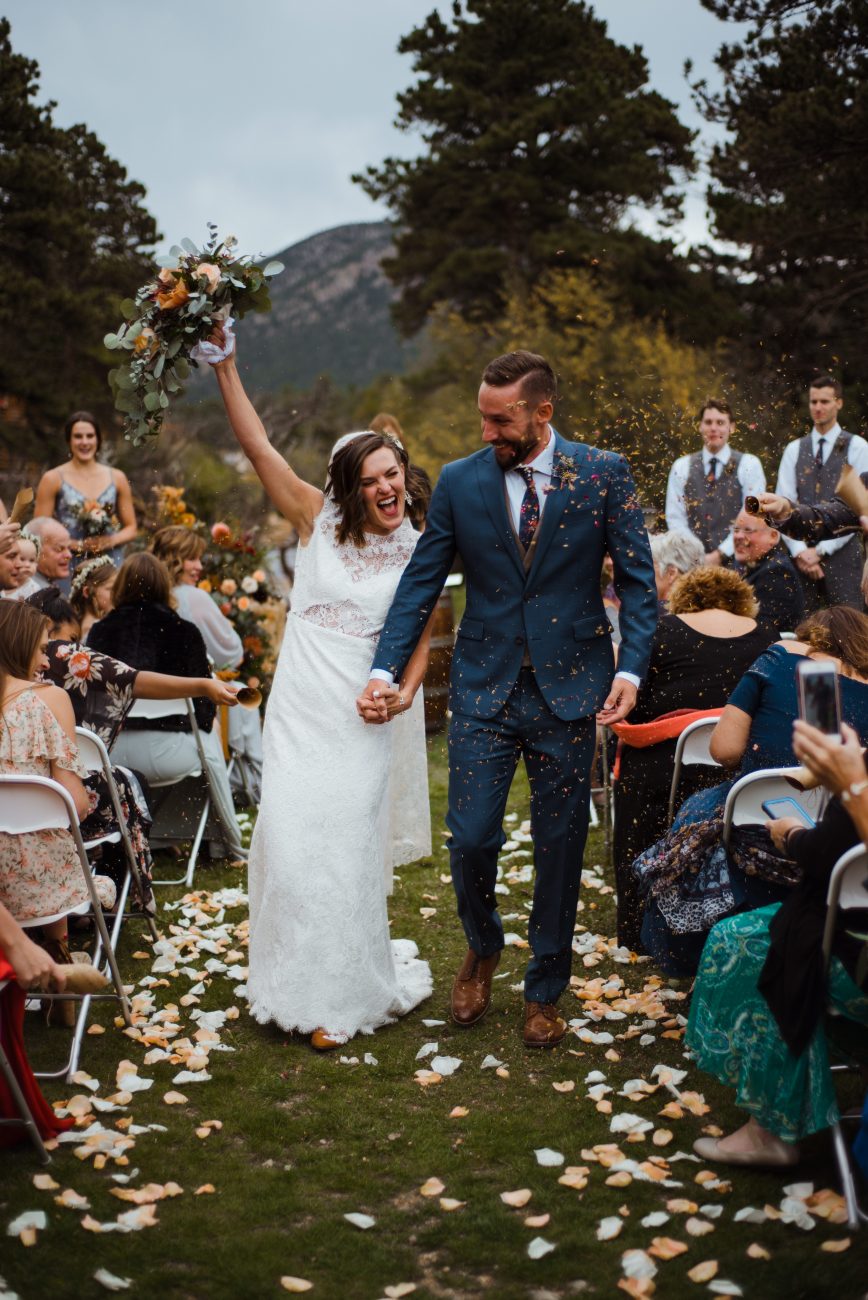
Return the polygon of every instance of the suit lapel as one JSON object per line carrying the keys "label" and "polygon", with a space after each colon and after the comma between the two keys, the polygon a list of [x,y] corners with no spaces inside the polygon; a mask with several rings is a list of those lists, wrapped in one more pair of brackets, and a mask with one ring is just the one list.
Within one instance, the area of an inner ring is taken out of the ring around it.
{"label": "suit lapel", "polygon": [[555,455],[554,472],[551,485],[552,489],[547,495],[547,499],[535,538],[535,551],[528,574],[528,579],[534,576],[542,561],[549,546],[559,527],[563,513],[570,499],[570,491],[557,474],[559,461],[563,456],[575,461],[575,455],[571,455],[572,448],[555,432]]}
{"label": "suit lapel", "polygon": [[477,472],[480,495],[484,503],[498,537],[502,539],[523,580],[525,576],[521,553],[507,513],[506,497],[503,471],[499,467],[491,449],[477,460]]}

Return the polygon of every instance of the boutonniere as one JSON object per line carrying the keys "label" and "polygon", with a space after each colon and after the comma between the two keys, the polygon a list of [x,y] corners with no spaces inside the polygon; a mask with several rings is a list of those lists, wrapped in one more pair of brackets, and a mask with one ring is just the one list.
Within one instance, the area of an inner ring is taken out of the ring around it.
{"label": "boutonniere", "polygon": [[553,463],[553,477],[558,481],[557,485],[571,491],[575,486],[578,475],[578,466],[572,458],[560,452],[556,452]]}

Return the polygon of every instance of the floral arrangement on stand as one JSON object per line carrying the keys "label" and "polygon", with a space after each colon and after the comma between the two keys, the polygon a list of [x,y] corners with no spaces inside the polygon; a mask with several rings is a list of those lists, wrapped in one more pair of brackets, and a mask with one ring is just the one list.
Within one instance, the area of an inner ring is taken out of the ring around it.
{"label": "floral arrangement on stand", "polygon": [[208,223],[209,239],[200,250],[189,238],[172,247],[168,256],[157,259],[158,273],[120,306],[125,319],[119,329],[106,335],[103,342],[109,350],[131,352],[129,363],[108,372],[117,410],[125,415],[124,435],[138,445],[159,434],[171,396],[179,392],[192,367],[197,367],[196,348],[206,340],[215,326],[251,312],[268,312],[270,305],[268,281],[284,269],[282,263],[270,260],[263,266],[237,251],[234,236],[221,240],[213,223]]}
{"label": "floral arrangement on stand", "polygon": [[223,520],[209,526],[190,510],[185,501],[183,488],[162,485],[153,489],[157,499],[157,526],[180,525],[193,529],[210,540],[209,548],[203,558],[203,576],[198,585],[211,595],[221,612],[232,622],[243,644],[244,660],[235,673],[220,675],[242,678],[247,685],[259,688],[267,697],[282,637],[286,614],[284,603],[271,589],[265,561],[265,548],[257,542],[255,531],[232,527]]}

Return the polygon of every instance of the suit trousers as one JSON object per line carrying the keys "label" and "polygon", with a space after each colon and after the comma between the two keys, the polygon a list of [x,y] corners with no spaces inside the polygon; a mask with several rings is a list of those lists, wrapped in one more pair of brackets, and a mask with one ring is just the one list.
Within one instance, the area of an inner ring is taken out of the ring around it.
{"label": "suit trousers", "polygon": [[459,913],[470,948],[481,957],[490,955],[504,947],[503,927],[496,907],[497,858],[505,838],[502,825],[512,780],[520,757],[524,757],[531,792],[531,825],[534,847],[535,883],[528,937],[533,956],[525,974],[524,1000],[553,1004],[570,979],[573,937],[589,815],[591,765],[596,741],[594,717],[565,722],[553,714],[540,693],[532,668],[523,668],[503,709],[490,720],[454,713],[449,730],[449,810],[447,816],[451,869]]}

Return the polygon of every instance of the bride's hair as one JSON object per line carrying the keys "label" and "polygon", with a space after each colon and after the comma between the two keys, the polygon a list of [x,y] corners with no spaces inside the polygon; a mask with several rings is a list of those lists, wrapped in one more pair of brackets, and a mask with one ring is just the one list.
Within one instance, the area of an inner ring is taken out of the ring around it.
{"label": "bride's hair", "polygon": [[373,452],[383,448],[391,450],[404,471],[407,515],[413,524],[419,526],[424,522],[431,493],[430,481],[424,471],[410,464],[407,452],[394,437],[384,433],[369,432],[354,438],[343,446],[332,458],[325,487],[325,494],[333,500],[342,513],[336,530],[338,544],[350,541],[362,548],[367,540],[365,532],[366,510],[361,488],[361,471],[364,460]]}

